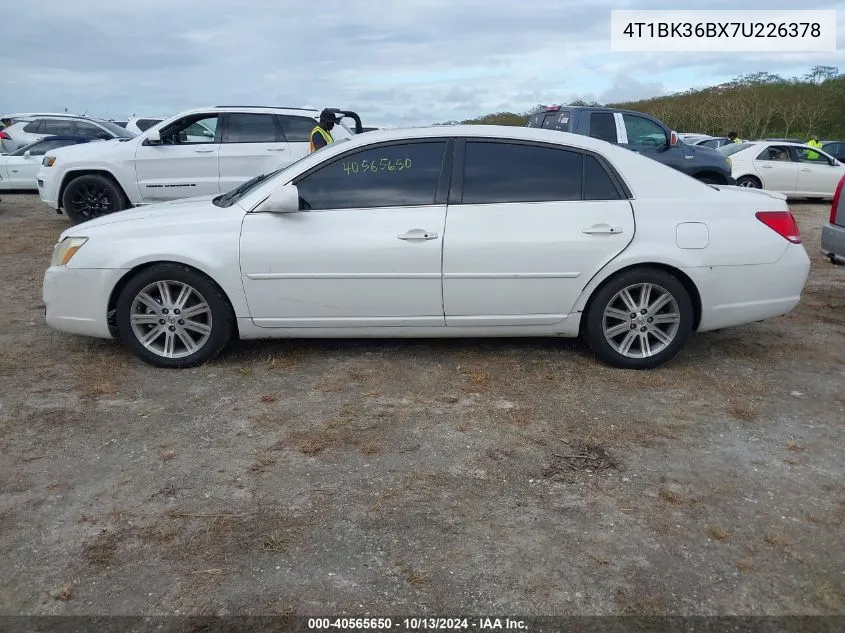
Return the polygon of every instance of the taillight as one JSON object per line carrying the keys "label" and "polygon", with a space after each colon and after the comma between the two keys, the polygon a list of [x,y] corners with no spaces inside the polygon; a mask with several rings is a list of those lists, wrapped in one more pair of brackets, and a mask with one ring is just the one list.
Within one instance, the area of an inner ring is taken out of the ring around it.
{"label": "taillight", "polygon": [[802,242],[798,225],[790,211],[765,211],[756,213],[756,217],[770,228],[792,243],[799,244]]}
{"label": "taillight", "polygon": [[0,131],[0,140],[11,140],[11,138],[6,132],[2,131]]}
{"label": "taillight", "polygon": [[836,224],[837,212],[840,200],[840,196],[843,188],[843,183],[845,183],[845,175],[840,180],[836,189],[831,208],[829,220],[830,224]]}

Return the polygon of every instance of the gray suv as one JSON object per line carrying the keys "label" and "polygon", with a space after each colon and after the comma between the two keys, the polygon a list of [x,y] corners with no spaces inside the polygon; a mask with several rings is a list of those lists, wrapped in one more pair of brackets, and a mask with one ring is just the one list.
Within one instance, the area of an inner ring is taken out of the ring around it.
{"label": "gray suv", "polygon": [[526,126],[562,131],[589,136],[617,144],[649,157],[709,184],[735,185],[735,181],[732,177],[730,163],[725,156],[714,149],[686,144],[680,140],[677,133],[671,130],[656,118],[640,112],[603,107],[581,106],[549,106],[542,111],[530,116]]}
{"label": "gray suv", "polygon": [[845,178],[843,177],[836,190],[831,209],[829,221],[822,227],[821,251],[832,263],[845,264],[845,199],[841,195]]}

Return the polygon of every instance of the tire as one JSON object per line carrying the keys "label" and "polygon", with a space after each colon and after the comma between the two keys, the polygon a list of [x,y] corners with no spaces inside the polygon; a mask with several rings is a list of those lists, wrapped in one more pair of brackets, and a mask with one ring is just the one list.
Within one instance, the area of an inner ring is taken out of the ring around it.
{"label": "tire", "polygon": [[228,343],[234,330],[234,317],[230,304],[221,289],[210,279],[188,267],[176,264],[162,263],[143,270],[129,280],[121,291],[116,304],[116,318],[118,337],[140,359],[153,366],[167,368],[186,368],[202,364],[216,357]]}
{"label": "tire", "polygon": [[[660,269],[645,267],[619,273],[602,286],[591,298],[584,317],[583,338],[600,360],[612,366],[625,369],[649,369],[657,367],[674,358],[680,351],[692,332],[694,312],[691,298],[682,283],[672,275]],[[663,305],[654,306],[659,299],[667,301]],[[645,304],[643,294],[650,287]],[[645,307],[646,303],[653,307]]]}
{"label": "tire", "polygon": [[753,176],[742,176],[737,179],[737,186],[751,188],[761,189],[762,185],[761,181],[757,178]]}
{"label": "tire", "polygon": [[62,206],[66,214],[73,224],[77,224],[118,211],[128,208],[129,203],[120,187],[112,180],[100,175],[90,174],[76,177],[66,186],[62,196]]}

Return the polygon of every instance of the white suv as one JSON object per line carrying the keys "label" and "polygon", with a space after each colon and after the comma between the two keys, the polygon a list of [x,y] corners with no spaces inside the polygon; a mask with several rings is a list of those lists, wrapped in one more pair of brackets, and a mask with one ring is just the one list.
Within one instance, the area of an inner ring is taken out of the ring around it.
{"label": "white suv", "polygon": [[[319,110],[290,108],[217,106],[186,111],[166,119],[134,138],[65,148],[59,153],[45,155],[37,179],[39,194],[44,202],[76,223],[134,206],[184,198],[225,193],[258,175],[283,167],[308,155],[311,131],[319,119]],[[355,123],[354,132],[342,122],[331,131],[335,139],[348,138],[363,130],[357,113],[332,109],[340,117],[352,119]]]}
{"label": "white suv", "polygon": [[39,114],[28,117],[21,117],[10,126],[2,130],[11,141],[10,152],[19,148],[44,139],[51,136],[80,136],[105,140],[120,138],[134,138],[134,134],[109,121],[88,117],[69,115],[43,115]]}

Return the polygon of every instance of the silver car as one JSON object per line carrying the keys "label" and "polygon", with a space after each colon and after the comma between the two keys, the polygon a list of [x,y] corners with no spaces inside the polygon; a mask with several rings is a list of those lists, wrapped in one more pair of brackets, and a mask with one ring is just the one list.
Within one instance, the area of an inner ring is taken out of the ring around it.
{"label": "silver car", "polygon": [[845,264],[845,199],[841,195],[845,178],[843,178],[837,188],[831,209],[829,221],[822,227],[821,251],[832,263]]}
{"label": "silver car", "polygon": [[10,153],[21,147],[44,139],[50,136],[80,136],[105,140],[120,138],[134,138],[135,134],[115,124],[105,120],[71,115],[36,115],[19,119],[10,126],[4,129],[3,146],[4,153]]}

